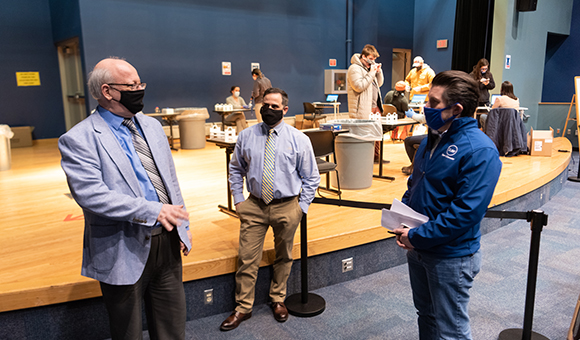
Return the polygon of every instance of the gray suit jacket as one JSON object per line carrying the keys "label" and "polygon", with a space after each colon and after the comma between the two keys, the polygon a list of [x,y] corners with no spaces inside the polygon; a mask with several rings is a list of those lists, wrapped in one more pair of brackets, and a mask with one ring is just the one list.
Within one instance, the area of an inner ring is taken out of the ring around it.
{"label": "gray suit jacket", "polygon": [[[151,232],[162,206],[162,203],[148,201],[144,198],[137,178],[128,158],[108,125],[96,110],[92,115],[76,125],[59,139],[59,147],[62,157],[61,165],[66,174],[69,187],[74,198],[84,211],[85,225],[82,270],[81,274],[109,284],[120,285],[128,285],[136,283],[141,276],[149,254],[151,243]],[[172,156],[164,131],[157,120],[139,113],[135,116],[142,129],[173,205],[184,204],[177,178]],[[177,228],[182,242],[190,249],[191,245],[187,236],[186,227],[189,223],[184,223]]]}

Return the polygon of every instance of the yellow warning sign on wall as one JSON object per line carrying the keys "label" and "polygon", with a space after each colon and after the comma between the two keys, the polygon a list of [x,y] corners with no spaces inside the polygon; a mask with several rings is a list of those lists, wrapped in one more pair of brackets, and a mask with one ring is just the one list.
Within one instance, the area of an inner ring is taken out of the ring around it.
{"label": "yellow warning sign on wall", "polygon": [[39,86],[41,85],[39,72],[16,72],[17,87],[18,86]]}

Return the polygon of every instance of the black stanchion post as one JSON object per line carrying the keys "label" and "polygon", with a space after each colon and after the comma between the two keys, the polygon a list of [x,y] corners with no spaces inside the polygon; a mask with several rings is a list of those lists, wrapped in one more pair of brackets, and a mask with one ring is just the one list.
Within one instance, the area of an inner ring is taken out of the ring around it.
{"label": "black stanchion post", "polygon": [[305,213],[302,218],[300,226],[301,238],[301,286],[302,290],[300,294],[294,294],[286,298],[285,303],[289,313],[295,316],[302,317],[311,317],[321,314],[325,309],[325,300],[318,295],[308,292],[308,271],[307,228],[307,216]]}
{"label": "black stanchion post", "polygon": [[525,307],[523,329],[506,329],[500,333],[498,340],[550,340],[542,335],[532,331],[533,316],[537,275],[541,231],[544,225],[547,225],[547,215],[540,211],[535,210],[530,212],[527,220],[531,222],[531,232],[532,230],[529,261],[528,276]]}
{"label": "black stanchion post", "polygon": [[578,171],[576,177],[572,176],[568,177],[568,180],[576,182],[580,182],[580,159],[579,157],[578,167]]}

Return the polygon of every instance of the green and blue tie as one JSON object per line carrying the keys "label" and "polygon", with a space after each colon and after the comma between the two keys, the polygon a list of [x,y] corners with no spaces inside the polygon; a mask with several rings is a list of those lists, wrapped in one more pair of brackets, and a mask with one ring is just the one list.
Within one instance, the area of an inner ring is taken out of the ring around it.
{"label": "green and blue tie", "polygon": [[269,132],[266,143],[265,148],[264,165],[262,183],[262,199],[267,205],[271,202],[273,198],[274,169],[275,165],[275,142],[274,129],[270,129]]}

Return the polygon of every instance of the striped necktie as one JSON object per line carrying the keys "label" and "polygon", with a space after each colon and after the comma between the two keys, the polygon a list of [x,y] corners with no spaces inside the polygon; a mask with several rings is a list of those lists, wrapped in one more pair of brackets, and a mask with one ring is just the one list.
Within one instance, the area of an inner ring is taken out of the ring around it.
{"label": "striped necktie", "polygon": [[275,142],[274,129],[270,129],[269,132],[266,143],[265,148],[264,165],[262,183],[262,199],[267,205],[271,202],[273,198],[274,169],[275,165]]}
{"label": "striped necktie", "polygon": [[122,124],[128,127],[132,135],[132,139],[134,147],[148,176],[152,183],[157,193],[160,202],[164,204],[171,204],[165,187],[159,173],[147,143],[138,131],[135,125],[131,119],[125,118]]}

